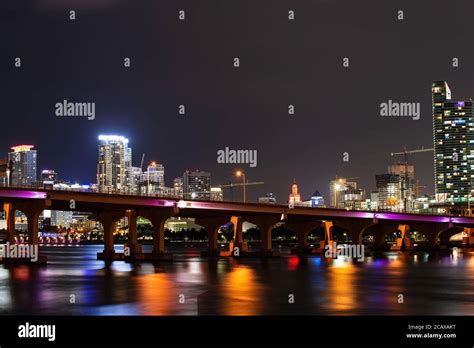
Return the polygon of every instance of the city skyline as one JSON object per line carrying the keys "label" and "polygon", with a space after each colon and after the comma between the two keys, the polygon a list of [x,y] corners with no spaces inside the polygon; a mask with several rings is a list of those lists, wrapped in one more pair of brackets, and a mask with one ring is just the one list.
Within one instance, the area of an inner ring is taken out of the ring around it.
{"label": "city skyline", "polygon": [[[265,181],[265,185],[249,191],[249,200],[274,192],[279,200],[287,195],[293,178],[297,179],[302,197],[308,198],[316,189],[329,198],[328,182],[336,176],[360,176],[359,185],[369,191],[375,189],[374,176],[386,170],[386,166],[392,163],[391,152],[432,146],[432,127],[430,83],[434,80],[446,80],[453,86],[458,97],[474,96],[472,65],[468,64],[474,57],[469,45],[458,45],[470,41],[469,16],[460,4],[454,4],[448,16],[435,8],[443,3],[435,1],[430,4],[411,4],[403,22],[396,21],[394,5],[371,2],[372,11],[364,11],[356,4],[346,4],[342,13],[336,4],[322,2],[295,5],[296,22],[288,24],[285,15],[288,5],[278,1],[270,10],[262,4],[254,4],[251,15],[244,5],[219,8],[204,3],[199,9],[190,6],[189,21],[180,24],[175,18],[176,6],[164,3],[151,6],[140,4],[77,5],[77,18],[74,24],[67,26],[60,13],[66,7],[58,4],[38,9],[28,8],[28,25],[14,36],[6,36],[4,44],[6,54],[0,64],[0,72],[5,79],[0,88],[9,96],[4,103],[5,118],[2,126],[10,131],[0,139],[0,150],[15,144],[32,142],[40,152],[38,162],[41,168],[53,168],[72,181],[94,182],[96,137],[100,133],[127,134],[136,153],[165,164],[169,178],[180,176],[185,169],[199,168],[211,172],[216,183],[230,183],[235,166],[216,164],[216,152],[224,147],[259,150],[259,165],[255,168],[246,168],[249,180]],[[380,117],[379,104],[389,100],[421,102],[421,119]],[[64,100],[96,102],[96,119],[59,117],[55,116],[55,104]],[[433,161],[430,154],[414,157],[416,174],[429,193],[434,193]],[[4,11],[13,14],[0,23],[0,27],[7,32],[16,26],[16,17],[25,9],[21,4],[9,3]],[[274,32],[267,32],[268,22],[265,18],[280,18],[283,24]],[[240,71],[232,66],[234,56],[241,57]],[[122,33],[121,25],[128,29],[118,40],[110,40],[117,32]],[[123,57],[131,57],[131,66],[128,70],[123,67]],[[22,57],[22,68],[15,68],[13,62],[16,56]],[[229,36],[245,18],[246,28]],[[177,107],[182,104],[186,106],[186,115],[180,115]],[[452,67],[452,57],[459,57],[459,67]],[[295,114],[288,115],[288,104],[295,105]],[[350,59],[349,69],[342,66],[344,56]],[[98,62],[96,53],[104,50],[108,51]],[[349,152],[349,162],[343,162],[343,152]],[[306,36],[312,34],[312,40],[295,40]],[[208,22],[208,26],[198,26],[195,21]],[[439,42],[443,42],[444,51],[439,52]],[[110,19],[106,29],[101,23]],[[326,36],[327,28],[331,28],[332,34]]]}

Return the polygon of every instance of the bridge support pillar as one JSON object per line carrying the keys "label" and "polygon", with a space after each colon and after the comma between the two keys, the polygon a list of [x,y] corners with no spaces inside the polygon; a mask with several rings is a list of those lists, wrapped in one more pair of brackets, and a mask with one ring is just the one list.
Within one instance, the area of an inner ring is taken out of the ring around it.
{"label": "bridge support pillar", "polygon": [[240,252],[246,252],[248,251],[248,247],[247,243],[244,242],[243,237],[243,217],[233,216],[231,218],[231,222],[233,223],[234,227],[234,247],[238,247]]}
{"label": "bridge support pillar", "polygon": [[323,235],[325,236],[324,241],[321,241],[320,244],[320,248],[324,250],[324,247],[325,249],[326,245],[329,245],[330,249],[333,245],[334,240],[333,233],[333,222],[331,221],[323,221],[322,224],[323,225],[325,234]]}
{"label": "bridge support pillar", "polygon": [[218,232],[221,226],[229,222],[229,217],[205,217],[201,218],[197,218],[196,221],[197,224],[204,227],[208,234],[208,244],[209,246],[208,251],[200,253],[203,256],[210,256],[215,257],[220,256],[220,253],[218,243]]}
{"label": "bridge support pillar", "polygon": [[142,251],[141,245],[137,242],[137,212],[134,210],[128,210],[126,211],[126,215],[128,222],[128,242],[125,246],[129,248],[130,253],[130,257],[133,258],[138,254],[140,254]]}
{"label": "bridge support pillar", "polygon": [[11,244],[15,244],[15,209],[13,204],[11,203],[6,203],[3,205],[3,209],[5,213],[6,219],[6,241],[10,243]]}
{"label": "bridge support pillar", "polygon": [[408,250],[412,250],[414,249],[414,245],[413,240],[409,235],[410,228],[409,225],[401,224],[398,227],[398,229],[401,233],[401,238],[397,238],[397,242],[396,245],[391,245],[391,250],[398,250],[403,251]]}
{"label": "bridge support pillar", "polygon": [[465,237],[463,237],[463,241],[462,242],[463,246],[474,246],[474,228],[471,228],[465,227],[463,231],[467,236]]}
{"label": "bridge support pillar", "polygon": [[98,259],[112,259],[110,260],[123,258],[123,254],[116,254],[114,247],[114,231],[115,225],[118,220],[125,215],[121,212],[100,212],[97,216],[99,222],[102,224],[104,232],[104,249],[102,253],[98,253]]}
{"label": "bridge support pillar", "polygon": [[52,201],[46,200],[45,201],[17,203],[15,204],[15,208],[22,211],[26,215],[27,219],[28,231],[28,244],[33,245],[39,245],[39,235],[38,237],[39,230],[38,225],[39,221],[39,217],[44,209],[50,208],[51,202]]}

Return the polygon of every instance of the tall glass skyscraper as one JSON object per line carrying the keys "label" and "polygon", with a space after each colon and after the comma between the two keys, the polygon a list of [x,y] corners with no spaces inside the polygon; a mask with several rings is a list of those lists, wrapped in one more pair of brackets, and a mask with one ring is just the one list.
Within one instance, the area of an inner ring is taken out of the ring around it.
{"label": "tall glass skyscraper", "polygon": [[99,156],[97,168],[97,183],[99,192],[114,193],[127,193],[131,192],[132,180],[132,152],[128,145],[128,139],[122,136],[110,135],[100,135],[99,140],[100,142],[98,152]]}
{"label": "tall glass skyscraper", "polygon": [[37,181],[37,151],[32,149],[35,146],[29,145],[20,145],[10,148],[13,150],[8,155],[8,160],[10,168],[10,186],[30,186]]}
{"label": "tall glass skyscraper", "polygon": [[433,119],[435,180],[436,200],[441,203],[451,203],[466,204],[472,190],[472,179],[474,175],[474,122],[473,103],[471,99],[451,100],[451,92],[448,85],[445,81],[434,81],[432,85],[432,101]]}

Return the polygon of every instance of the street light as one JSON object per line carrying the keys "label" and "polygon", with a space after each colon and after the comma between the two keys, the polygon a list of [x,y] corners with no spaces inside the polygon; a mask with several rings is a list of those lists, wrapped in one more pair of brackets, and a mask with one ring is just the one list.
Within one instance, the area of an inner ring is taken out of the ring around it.
{"label": "street light", "polygon": [[243,178],[243,200],[245,204],[246,202],[246,176],[244,172],[240,170],[239,170],[234,174],[238,177],[242,176]]}

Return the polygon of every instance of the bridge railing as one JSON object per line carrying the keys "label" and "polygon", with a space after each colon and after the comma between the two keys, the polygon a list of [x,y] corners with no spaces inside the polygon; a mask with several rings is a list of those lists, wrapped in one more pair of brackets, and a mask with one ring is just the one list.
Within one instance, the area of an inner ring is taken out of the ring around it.
{"label": "bridge railing", "polygon": [[[127,188],[126,190],[95,190],[92,185],[72,185],[40,185],[42,184],[34,185],[7,185],[4,183],[0,182],[0,188],[39,190],[46,190],[70,192],[85,192],[127,196],[158,198],[162,199],[179,200],[185,199],[188,200],[192,200],[194,199],[186,196],[188,195],[173,195],[157,192],[138,192],[135,190]],[[327,209],[343,211],[357,211],[397,213],[403,213],[398,211],[394,211],[387,209],[368,210],[360,209],[342,209],[330,207],[317,207],[317,209]],[[426,215],[455,216],[469,216],[461,211],[460,213],[429,211],[431,212],[415,211],[411,213]],[[313,207],[295,205],[295,208],[311,208]],[[252,204],[269,205],[268,203],[248,202]],[[216,200],[209,199],[209,201],[215,202]],[[203,200],[198,197],[197,200]],[[226,202],[229,203],[237,203],[235,202]]]}

